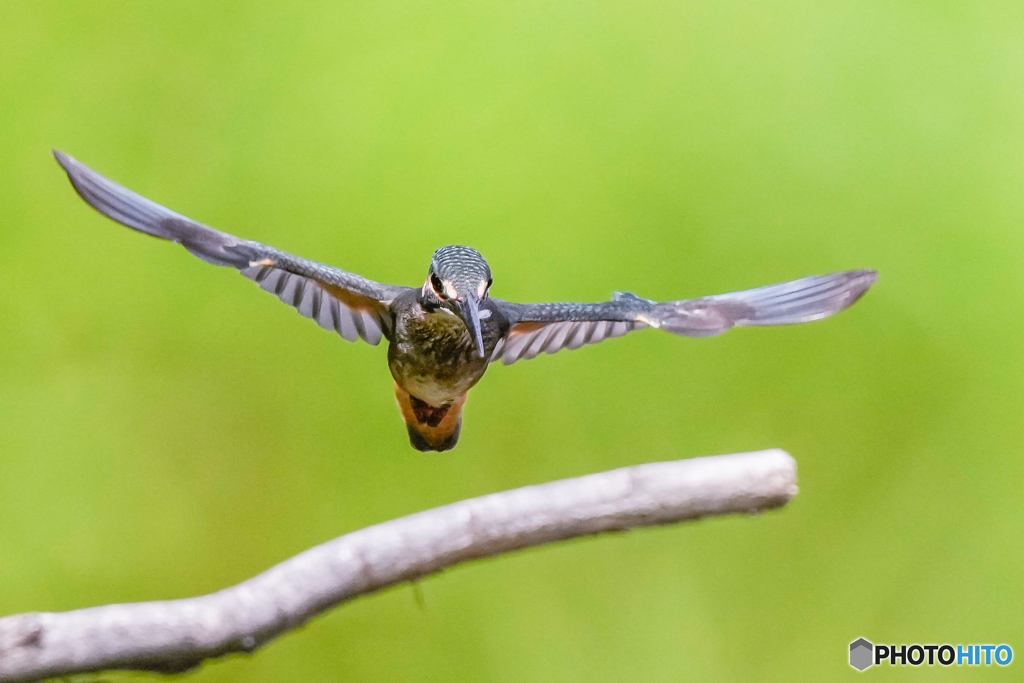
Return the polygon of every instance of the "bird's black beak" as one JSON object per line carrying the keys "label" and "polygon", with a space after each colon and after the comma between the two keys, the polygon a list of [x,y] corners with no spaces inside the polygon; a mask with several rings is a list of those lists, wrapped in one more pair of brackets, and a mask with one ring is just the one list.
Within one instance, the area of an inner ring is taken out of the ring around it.
{"label": "bird's black beak", "polygon": [[452,300],[456,312],[463,321],[475,343],[479,357],[483,358],[485,355],[484,345],[479,314],[479,303],[476,297],[472,295],[467,296]]}

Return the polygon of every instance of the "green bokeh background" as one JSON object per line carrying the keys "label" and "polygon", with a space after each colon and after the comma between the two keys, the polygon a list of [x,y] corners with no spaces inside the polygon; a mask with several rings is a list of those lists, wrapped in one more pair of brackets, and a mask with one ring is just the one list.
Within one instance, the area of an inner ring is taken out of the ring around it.
{"label": "green bokeh background", "polygon": [[[622,0],[493,2],[39,2],[0,6],[0,614],[190,596],[236,583],[312,545],[370,524],[471,496],[643,462],[782,446],[799,460],[801,494],[781,512],[577,541],[459,567],[422,583],[423,607],[408,585],[348,604],[251,656],[206,665],[190,681],[818,681],[858,675],[845,663],[849,641],[1010,643],[1024,656],[1021,635],[1024,319],[1024,7],[1018,2],[626,2]],[[576,352],[493,369],[470,396],[461,444],[449,455],[423,455],[409,448],[381,348],[344,344],[234,274],[115,225],[83,206],[48,153],[55,146],[143,194],[208,224],[389,283],[422,283],[431,251],[449,242],[475,245],[492,263],[495,296],[522,301],[602,299],[618,288],[661,300],[721,293],[841,269],[877,267],[881,281],[854,309],[826,322],[691,341],[649,331]],[[943,670],[950,679],[1014,676],[1010,670]],[[927,677],[923,669],[871,671],[879,679]]]}

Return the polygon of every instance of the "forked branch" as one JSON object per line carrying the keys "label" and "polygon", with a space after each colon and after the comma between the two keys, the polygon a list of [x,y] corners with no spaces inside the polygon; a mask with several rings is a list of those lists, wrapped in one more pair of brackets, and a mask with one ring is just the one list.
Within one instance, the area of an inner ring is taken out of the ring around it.
{"label": "forked branch", "polygon": [[31,681],[77,673],[115,670],[184,671],[207,659],[235,652],[249,652],[344,601],[436,572],[459,563],[569,538],[637,527],[668,524],[712,515],[758,512],[784,505],[796,492],[796,462],[782,450],[767,451],[647,464],[512,490],[463,501],[359,530],[308,550],[243,583],[209,595],[170,601],[102,606],[62,613],[33,613],[0,618],[0,682]]}

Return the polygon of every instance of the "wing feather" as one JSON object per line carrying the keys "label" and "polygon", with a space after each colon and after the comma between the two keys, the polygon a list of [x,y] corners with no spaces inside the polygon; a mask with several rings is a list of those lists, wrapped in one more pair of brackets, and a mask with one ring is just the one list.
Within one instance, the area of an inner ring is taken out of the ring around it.
{"label": "wing feather", "polygon": [[660,303],[625,293],[616,293],[612,301],[590,304],[557,303],[551,304],[518,304],[494,300],[512,324],[503,342],[497,345],[491,357],[492,361],[500,360],[507,365],[545,353],[554,353],[562,349],[576,349],[650,326],[683,336],[700,337],[717,335],[735,326],[790,325],[822,319],[844,310],[860,298],[878,278],[873,270],[859,270],[820,276],[814,276],[771,286],[696,299]]}
{"label": "wing feather", "polygon": [[347,341],[353,342],[360,338],[372,345],[378,345],[383,337],[384,323],[376,310],[359,310],[339,301],[318,281],[274,267],[264,266],[255,266],[240,271],[244,276],[255,281],[265,290],[276,295],[282,302],[294,308],[303,316],[313,320],[325,329],[334,331]]}
{"label": "wing feather", "polygon": [[383,285],[341,270],[296,257],[259,243],[238,238],[193,221],[131,191],[104,177],[68,156],[55,151],[55,157],[66,172],[76,192],[98,212],[130,228],[158,238],[178,243],[198,258],[215,265],[231,266],[304,316],[316,321],[323,328],[337,332],[344,340],[353,341],[361,338],[374,346],[390,333],[390,301],[409,288]]}
{"label": "wing feather", "polygon": [[502,343],[497,346],[491,357],[492,361],[501,360],[506,366],[521,360],[533,359],[542,353],[552,354],[564,349],[574,350],[586,345],[594,344],[609,338],[622,336],[635,329],[640,329],[647,326],[644,322],[617,321],[561,321],[549,323],[519,323],[514,325]]}

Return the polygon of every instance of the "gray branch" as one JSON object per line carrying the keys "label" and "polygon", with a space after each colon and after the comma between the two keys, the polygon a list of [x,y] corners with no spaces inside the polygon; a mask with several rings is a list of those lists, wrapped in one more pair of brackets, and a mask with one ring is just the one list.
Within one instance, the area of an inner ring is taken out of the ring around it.
{"label": "gray branch", "polygon": [[778,450],[641,465],[497,493],[448,505],[356,531],[308,550],[241,584],[204,596],[168,601],[103,606],[62,613],[33,613],[0,618],[0,682],[32,681],[78,673],[114,670],[185,671],[207,659],[237,652],[250,652],[337,604],[468,561],[570,538],[637,527],[668,524],[713,515],[756,512],[782,506],[796,493],[796,466],[792,458]]}

